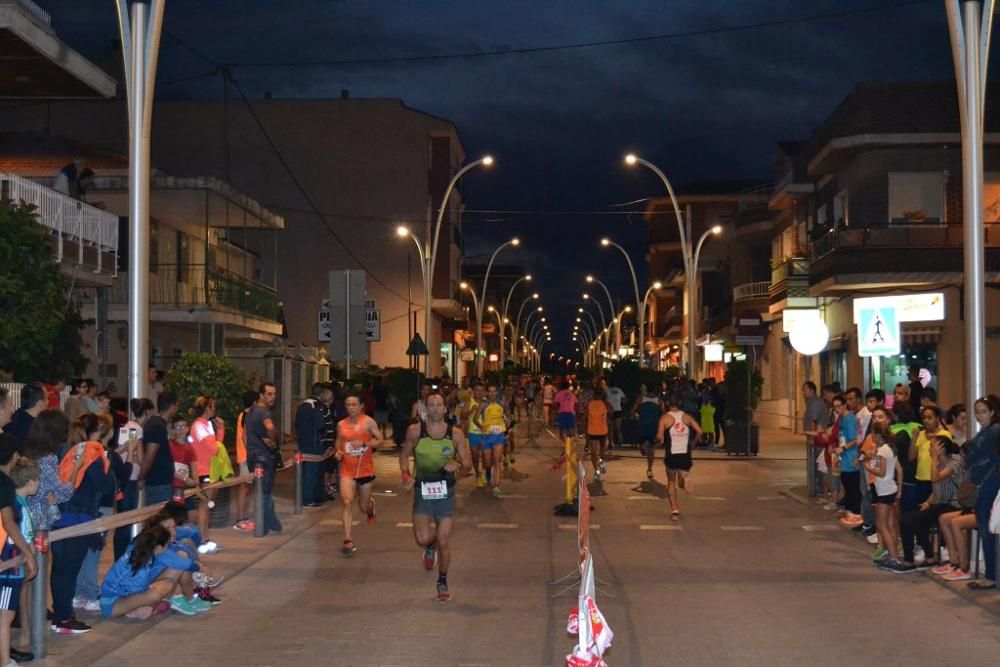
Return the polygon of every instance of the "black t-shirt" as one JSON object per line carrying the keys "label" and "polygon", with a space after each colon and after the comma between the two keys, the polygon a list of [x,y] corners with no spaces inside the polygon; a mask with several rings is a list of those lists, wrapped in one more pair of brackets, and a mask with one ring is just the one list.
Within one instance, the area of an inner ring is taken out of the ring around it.
{"label": "black t-shirt", "polygon": [[9,507],[14,508],[17,504],[16,493],[16,489],[11,479],[5,474],[0,471],[0,509]]}
{"label": "black t-shirt", "polygon": [[174,474],[174,463],[169,444],[166,422],[160,416],[154,415],[145,424],[143,430],[143,439],[144,445],[157,444],[153,462],[146,475],[146,484],[150,486],[172,485]]}

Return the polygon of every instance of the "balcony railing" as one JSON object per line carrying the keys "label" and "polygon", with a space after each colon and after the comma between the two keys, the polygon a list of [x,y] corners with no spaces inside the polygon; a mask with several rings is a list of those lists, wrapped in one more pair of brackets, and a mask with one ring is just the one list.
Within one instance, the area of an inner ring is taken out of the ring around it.
{"label": "balcony railing", "polygon": [[759,299],[765,299],[769,297],[769,292],[772,281],[759,281],[736,286],[733,290],[733,302],[749,301]]}
{"label": "balcony railing", "polygon": [[[957,248],[963,246],[963,226],[961,222],[947,222],[894,224],[886,222],[879,222],[861,226],[854,226],[847,228],[834,228],[812,242],[812,254],[813,260],[823,257],[841,248]],[[985,226],[984,245],[988,247],[1000,247],[1000,222],[986,222]]]}
{"label": "balcony railing", "polygon": [[[196,265],[158,265],[149,274],[149,305],[184,307],[201,306],[233,311],[246,315],[274,321],[279,321],[281,304],[277,292],[270,288],[218,269]],[[126,305],[128,296],[128,279],[122,274],[113,286],[111,304]]]}
{"label": "balcony railing", "polygon": [[109,269],[117,269],[119,222],[118,217],[25,178],[12,174],[0,173],[0,197],[34,207],[39,224],[51,230],[56,240],[57,261],[62,261],[64,253],[64,241],[68,240],[77,243],[77,263],[84,264],[84,246],[89,246],[97,249],[97,272],[102,270],[102,256],[106,253],[114,256],[116,260]]}
{"label": "balcony railing", "polygon": [[34,16],[43,23],[50,25],[51,21],[50,15],[32,0],[0,0],[0,5],[18,5]]}
{"label": "balcony railing", "polygon": [[802,257],[791,256],[785,258],[779,263],[776,264],[772,263],[772,283],[778,283],[794,276],[803,276],[808,277],[809,273],[809,259]]}

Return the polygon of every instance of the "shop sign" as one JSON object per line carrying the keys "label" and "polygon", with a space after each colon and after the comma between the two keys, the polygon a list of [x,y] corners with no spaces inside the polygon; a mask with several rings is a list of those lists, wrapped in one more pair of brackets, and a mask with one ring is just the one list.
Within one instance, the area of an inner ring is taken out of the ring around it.
{"label": "shop sign", "polygon": [[935,293],[923,293],[861,298],[855,299],[853,303],[854,323],[860,323],[859,317],[861,310],[877,308],[883,309],[894,308],[898,322],[915,322],[940,321],[945,320],[944,295],[941,291]]}

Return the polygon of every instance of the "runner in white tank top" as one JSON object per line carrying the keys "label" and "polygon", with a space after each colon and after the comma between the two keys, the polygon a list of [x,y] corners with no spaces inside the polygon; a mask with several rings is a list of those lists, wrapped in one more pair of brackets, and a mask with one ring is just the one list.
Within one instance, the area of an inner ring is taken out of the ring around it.
{"label": "runner in white tank top", "polygon": [[664,459],[667,475],[667,496],[671,506],[671,520],[678,521],[680,516],[677,487],[692,493],[690,474],[692,463],[690,451],[691,434],[692,430],[700,437],[702,432],[699,424],[681,409],[681,402],[678,396],[672,395],[669,400],[669,411],[660,418],[657,436],[657,443],[664,443],[666,437],[669,432],[670,443],[665,452]]}

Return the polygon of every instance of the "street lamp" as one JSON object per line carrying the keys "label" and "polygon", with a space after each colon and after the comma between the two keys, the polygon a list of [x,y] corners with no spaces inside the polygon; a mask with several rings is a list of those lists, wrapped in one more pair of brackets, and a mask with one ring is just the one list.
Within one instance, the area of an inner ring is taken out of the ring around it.
{"label": "street lamp", "polygon": [[522,315],[525,307],[531,300],[538,300],[540,297],[539,293],[535,292],[525,299],[518,310],[518,314],[514,326],[514,333],[512,340],[511,357],[515,359],[517,358],[517,344],[518,336],[521,332],[520,324]]}
{"label": "street lamp", "polygon": [[494,160],[492,156],[487,155],[479,159],[469,163],[457,171],[450,180],[441,201],[433,227],[428,220],[423,247],[415,235],[405,226],[397,227],[397,235],[404,238],[408,236],[414,240],[420,250],[421,267],[424,286],[425,341],[428,353],[425,359],[425,375],[430,376],[430,359],[432,312],[432,285],[437,256],[441,225],[448,201],[455,186],[461,177],[470,170],[481,165],[487,167],[493,166]]}
{"label": "street lamp", "polygon": [[616,348],[621,348],[621,321],[624,315],[632,312],[632,306],[626,306],[613,318],[613,322],[615,325],[615,338]]}
{"label": "street lamp", "polygon": [[[507,322],[509,307],[515,289],[521,282],[530,282],[532,278],[531,274],[527,274],[513,283],[509,290],[506,298],[503,303],[503,314],[504,322]],[[505,359],[505,332],[501,328],[500,341],[500,367],[503,368]]]}
{"label": "street lamp", "polygon": [[[485,305],[487,287],[490,271],[496,257],[505,247],[510,246],[516,247],[520,245],[520,241],[516,236],[510,240],[503,243],[496,248],[492,254],[486,268],[482,286],[480,303]],[[478,321],[477,341],[482,341],[482,317],[478,317]],[[482,376],[483,357],[479,357],[477,364],[477,375]],[[484,347],[484,355],[485,353],[485,344]]]}
{"label": "street lamp", "polygon": [[[521,336],[526,341],[528,336],[524,335],[528,332],[532,317],[533,317],[537,314],[541,314],[544,310],[543,306],[539,306],[527,314],[529,315],[525,318],[524,327],[521,331],[522,331]],[[517,359],[516,355],[514,358]]]}
{"label": "street lamp", "polygon": [[[589,293],[584,292],[581,297],[589,303],[592,303],[596,305],[598,310],[602,329],[606,335],[607,329],[607,322],[604,316],[603,310],[598,299],[591,299]],[[610,317],[614,312],[609,312]],[[602,334],[602,340],[605,338]],[[605,339],[605,347],[607,343]]]}
{"label": "street lamp", "polygon": [[638,310],[637,316],[638,320],[639,336],[639,358],[640,366],[645,366],[645,358],[646,354],[645,343],[644,320],[644,309],[643,304],[640,299],[637,277],[632,261],[628,252],[620,245],[604,237],[601,241],[601,245],[607,247],[613,247],[619,250],[625,258],[632,277],[635,294],[636,306]]}
{"label": "street lamp", "polygon": [[587,275],[585,279],[587,283],[591,283],[599,285],[603,290],[607,298],[609,307],[608,316],[613,317],[615,310],[614,302],[611,297],[610,292],[605,283],[604,283],[592,275]]}
{"label": "street lamp", "polygon": [[474,290],[468,282],[463,281],[459,284],[460,290],[466,291],[470,294],[473,301],[474,312],[477,319],[476,355],[479,356],[480,352],[480,348],[484,347],[481,340],[482,332],[478,324],[480,323],[482,314],[480,309],[480,305]]}
{"label": "street lamp", "polygon": [[691,264],[692,270],[689,285],[690,294],[689,301],[691,312],[689,319],[689,337],[691,342],[689,343],[690,371],[692,378],[696,373],[696,347],[694,343],[696,336],[696,319],[695,315],[698,311],[698,305],[699,293],[697,284],[698,278],[698,267],[701,250],[705,242],[709,237],[721,234],[723,228],[719,225],[715,225],[703,233],[698,240]]}

